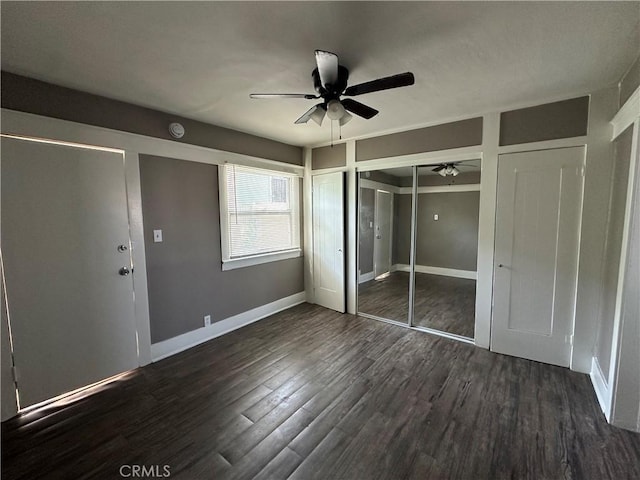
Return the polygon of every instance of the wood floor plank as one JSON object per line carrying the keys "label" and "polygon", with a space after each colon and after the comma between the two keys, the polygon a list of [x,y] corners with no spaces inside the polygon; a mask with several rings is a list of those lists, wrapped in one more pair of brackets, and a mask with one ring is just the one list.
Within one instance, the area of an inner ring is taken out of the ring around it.
{"label": "wood floor plank", "polygon": [[253,478],[253,480],[279,480],[288,478],[304,459],[288,447],[286,447],[257,474]]}
{"label": "wood floor plank", "polygon": [[[234,464],[254,447],[268,436],[272,432],[291,417],[296,415],[306,401],[319,391],[320,386],[311,383],[307,383],[290,395],[286,401],[284,401],[253,425],[242,433],[226,446],[219,451],[230,463]],[[300,415],[308,415],[307,411],[300,413]]]}
{"label": "wood floor plank", "polygon": [[510,479],[514,478],[623,480],[640,478],[640,435],[607,425],[587,376],[566,369],[497,354],[469,345],[376,321],[338,313],[313,305],[303,304],[138,370],[86,397],[77,396],[2,423],[2,479],[118,479],[121,464],[169,465],[172,479],[354,479]]}
{"label": "wood floor plank", "polygon": [[[369,382],[363,381],[356,381],[344,390],[340,384],[340,392],[338,395],[334,390],[335,400],[330,404],[318,415],[314,419],[308,427],[290,443],[289,447],[306,458],[317,446],[362,398],[366,394],[370,388]],[[305,403],[304,409],[308,408]]]}
{"label": "wood floor plank", "polygon": [[[232,457],[233,468],[224,477],[230,480],[236,480],[252,478],[264,468],[284,450],[289,442],[299,434],[311,421],[313,417],[310,413],[302,409],[298,409],[280,425],[266,436],[254,446],[243,456],[235,460],[236,451],[226,454]],[[256,436],[250,438],[242,439],[251,442]],[[278,469],[284,469],[286,465],[280,465]],[[293,470],[292,466],[288,467]]]}
{"label": "wood floor plank", "polygon": [[288,478],[292,480],[308,480],[338,478],[340,477],[331,476],[335,462],[340,456],[344,450],[351,442],[353,438],[337,428],[333,428],[329,433],[312,452]]}

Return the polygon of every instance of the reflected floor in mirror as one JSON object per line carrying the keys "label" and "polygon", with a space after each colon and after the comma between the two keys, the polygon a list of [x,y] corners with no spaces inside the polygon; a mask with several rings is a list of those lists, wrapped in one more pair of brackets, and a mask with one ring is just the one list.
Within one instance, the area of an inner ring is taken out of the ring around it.
{"label": "reflected floor in mirror", "polygon": [[359,285],[358,294],[358,312],[364,313],[387,319],[398,321],[407,324],[408,314],[409,273],[403,272],[394,272],[379,280],[373,280],[365,282]]}
{"label": "reflected floor in mirror", "polygon": [[[427,274],[417,273],[415,285],[414,326],[420,326],[472,338],[474,337],[475,314],[475,298],[476,284],[475,280]],[[361,284],[359,288],[358,307],[359,311],[385,318],[406,322],[408,305],[409,272],[393,272],[384,279],[371,281]]]}
{"label": "reflected floor in mirror", "polygon": [[428,274],[416,273],[414,311],[414,326],[421,326],[467,337],[474,339],[476,287],[476,280]]}

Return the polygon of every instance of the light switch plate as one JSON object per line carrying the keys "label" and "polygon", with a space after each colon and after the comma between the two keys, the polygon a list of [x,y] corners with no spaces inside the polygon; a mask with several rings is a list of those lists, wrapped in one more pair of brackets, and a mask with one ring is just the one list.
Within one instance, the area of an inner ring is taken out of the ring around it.
{"label": "light switch plate", "polygon": [[157,230],[153,230],[153,238],[155,243],[158,243],[163,241],[162,232],[161,228]]}

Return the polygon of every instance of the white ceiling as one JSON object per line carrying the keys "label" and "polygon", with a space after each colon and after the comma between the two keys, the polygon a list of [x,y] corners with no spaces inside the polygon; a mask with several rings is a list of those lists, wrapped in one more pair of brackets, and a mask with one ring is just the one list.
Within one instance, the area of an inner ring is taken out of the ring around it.
{"label": "white ceiling", "polygon": [[331,123],[296,125],[292,122],[315,103],[311,100],[250,100],[249,92],[314,93],[310,75],[314,65],[313,49],[333,50],[350,72],[350,85],[411,70],[417,79],[414,86],[360,96],[356,99],[381,111],[371,120],[355,118],[341,130],[344,139],[420,125],[587,92],[616,83],[638,54],[640,47],[640,2],[525,2],[503,3],[473,2],[7,2],[2,1],[2,68],[8,71],[298,145],[314,145],[329,141]]}

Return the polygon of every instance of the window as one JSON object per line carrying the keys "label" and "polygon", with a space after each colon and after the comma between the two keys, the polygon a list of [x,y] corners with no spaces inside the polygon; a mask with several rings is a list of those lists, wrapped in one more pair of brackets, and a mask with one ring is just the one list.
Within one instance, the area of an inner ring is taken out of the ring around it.
{"label": "window", "polygon": [[292,174],[235,165],[225,165],[220,167],[220,189],[222,252],[223,270],[227,270],[265,262],[300,256],[300,243],[299,178]]}

